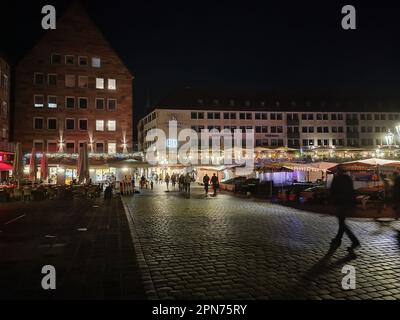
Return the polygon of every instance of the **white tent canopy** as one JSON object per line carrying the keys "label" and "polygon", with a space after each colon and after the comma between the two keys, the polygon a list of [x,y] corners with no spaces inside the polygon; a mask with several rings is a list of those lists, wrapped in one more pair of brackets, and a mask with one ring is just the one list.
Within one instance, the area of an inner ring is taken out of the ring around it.
{"label": "white tent canopy", "polygon": [[400,164],[400,161],[393,160],[389,160],[376,158],[369,158],[371,159],[367,159],[354,161],[343,163],[346,164],[354,164],[358,163],[367,165],[376,166],[380,165],[380,166],[392,164]]}

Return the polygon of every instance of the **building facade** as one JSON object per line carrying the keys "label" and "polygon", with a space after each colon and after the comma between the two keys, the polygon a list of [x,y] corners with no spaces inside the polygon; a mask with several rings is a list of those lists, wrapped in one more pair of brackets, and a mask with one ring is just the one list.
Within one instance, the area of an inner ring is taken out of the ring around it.
{"label": "building facade", "polygon": [[38,152],[59,153],[78,153],[82,143],[88,143],[90,152],[102,154],[126,153],[131,151],[132,143],[132,75],[86,13],[81,4],[75,3],[67,11],[62,18],[57,21],[57,29],[47,31],[43,37],[16,66],[15,109],[15,141],[21,142],[24,152],[30,152],[34,146]]}
{"label": "building facade", "polygon": [[11,167],[12,153],[14,150],[13,145],[10,141],[10,89],[11,69],[10,65],[7,60],[0,54],[0,183],[5,180],[8,176],[8,172]]}
{"label": "building facade", "polygon": [[138,122],[138,140],[140,150],[144,151],[153,143],[144,141],[149,130],[156,128],[163,129],[168,136],[168,122],[175,119],[178,123],[178,131],[185,128],[190,128],[200,133],[202,129],[232,130],[237,129],[253,129],[255,133],[255,147],[276,148],[282,147],[301,150],[328,149],[358,149],[372,150],[400,144],[399,137],[396,132],[400,127],[400,110],[396,108],[396,104],[392,101],[387,102],[338,99],[300,99],[267,95],[250,95],[242,96],[203,92],[190,89],[186,89],[163,100]]}

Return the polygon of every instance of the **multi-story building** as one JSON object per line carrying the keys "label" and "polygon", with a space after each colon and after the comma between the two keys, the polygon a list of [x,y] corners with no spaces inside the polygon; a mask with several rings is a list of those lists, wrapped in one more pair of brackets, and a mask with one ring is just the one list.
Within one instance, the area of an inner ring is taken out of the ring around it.
{"label": "multi-story building", "polygon": [[80,146],[87,141],[90,152],[111,154],[129,152],[132,146],[132,75],[86,13],[82,6],[76,1],[57,22],[57,29],[46,31],[43,37],[16,66],[15,111],[15,141],[21,141],[24,152],[29,152],[34,146],[38,152],[44,151],[50,153],[78,153]]}
{"label": "multi-story building", "polygon": [[185,89],[164,99],[151,110],[138,124],[138,136],[139,148],[143,151],[153,143],[145,141],[146,133],[151,129],[156,128],[164,130],[168,136],[168,124],[170,120],[178,120],[178,129],[191,128],[198,132],[204,129],[228,129],[232,130],[237,129],[253,129],[255,133],[255,147],[284,147],[302,150],[307,150],[319,148],[343,149],[347,148],[374,149],[389,145],[400,144],[397,138],[388,141],[388,132],[396,133],[396,128],[400,123],[400,111],[393,101],[379,101],[371,99],[331,99],[312,98],[308,99],[292,97],[284,97],[276,95],[245,95],[213,93],[190,89]]}
{"label": "multi-story building", "polygon": [[10,78],[11,74],[10,69],[10,65],[7,60],[4,56],[0,55],[0,175],[0,183],[7,178],[9,169],[11,169],[11,158],[13,150],[13,146],[10,142]]}

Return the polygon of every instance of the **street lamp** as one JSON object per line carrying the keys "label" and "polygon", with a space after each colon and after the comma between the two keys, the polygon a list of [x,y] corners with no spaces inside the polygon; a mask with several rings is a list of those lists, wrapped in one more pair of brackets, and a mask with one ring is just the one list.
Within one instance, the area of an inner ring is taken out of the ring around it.
{"label": "street lamp", "polygon": [[392,133],[390,129],[389,129],[386,134],[385,137],[386,143],[390,148],[393,144],[394,138],[394,134]]}
{"label": "street lamp", "polygon": [[394,135],[391,131],[390,129],[389,129],[386,134],[385,137],[386,143],[389,148],[389,157],[391,157],[391,148],[393,144],[394,139]]}
{"label": "street lamp", "polygon": [[395,128],[398,136],[398,141],[400,146],[400,125],[397,125]]}

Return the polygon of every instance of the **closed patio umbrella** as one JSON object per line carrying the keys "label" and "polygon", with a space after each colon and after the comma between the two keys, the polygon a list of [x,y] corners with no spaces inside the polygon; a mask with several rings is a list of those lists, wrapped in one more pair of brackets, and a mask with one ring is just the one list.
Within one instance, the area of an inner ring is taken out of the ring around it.
{"label": "closed patio umbrella", "polygon": [[46,153],[43,153],[41,161],[41,180],[45,181],[48,177],[48,164],[47,157]]}
{"label": "closed patio umbrella", "polygon": [[35,147],[33,147],[30,159],[29,172],[29,177],[33,185],[36,181],[37,167],[36,155],[36,151]]}
{"label": "closed patio umbrella", "polygon": [[88,150],[86,142],[80,149],[78,158],[77,163],[77,173],[79,181],[80,182],[84,182],[85,178],[87,181],[89,178],[89,169]]}
{"label": "closed patio umbrella", "polygon": [[14,158],[12,174],[13,174],[13,178],[17,180],[18,182],[18,187],[20,182],[20,181],[23,177],[24,172],[23,163],[23,156],[22,147],[21,143],[18,142],[16,145],[15,153]]}

